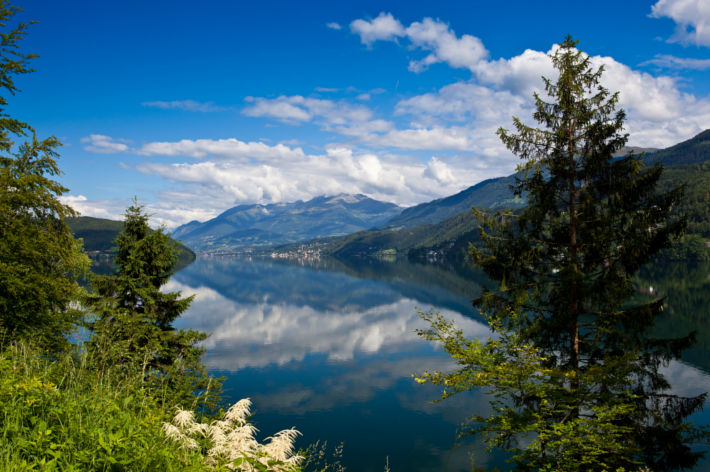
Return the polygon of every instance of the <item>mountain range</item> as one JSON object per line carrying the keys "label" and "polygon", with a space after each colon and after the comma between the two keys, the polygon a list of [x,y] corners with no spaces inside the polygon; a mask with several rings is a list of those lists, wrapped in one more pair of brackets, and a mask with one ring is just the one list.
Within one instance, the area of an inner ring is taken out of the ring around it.
{"label": "mountain range", "polygon": [[339,194],[334,196],[321,196],[305,202],[301,201],[286,203],[239,205],[204,223],[194,221],[178,227],[171,235],[195,250],[215,252],[240,248],[271,246],[329,236],[345,235],[364,230],[383,224],[401,212],[402,208],[392,203],[381,202],[362,195]]}
{"label": "mountain range", "polygon": [[[330,253],[346,256],[372,254],[387,249],[394,249],[399,252],[420,252],[425,248],[440,248],[444,246],[460,246],[456,241],[462,237],[470,239],[474,222],[469,211],[473,206],[491,209],[523,207],[526,199],[513,196],[510,186],[515,182],[517,174],[485,180],[456,194],[403,209],[394,204],[374,200],[363,195],[339,195],[289,203],[239,205],[204,223],[193,221],[176,229],[171,235],[197,251],[216,252],[247,248],[269,248],[277,246],[282,250],[293,250],[294,244],[309,241]],[[667,168],[662,184],[666,186],[689,182],[688,189],[700,227],[704,225],[705,218],[702,208],[706,207],[707,182],[710,177],[710,169],[704,169],[710,159],[710,130],[706,130],[693,138],[665,149],[643,148],[623,148],[617,156],[644,153],[642,159],[648,166],[659,162]]]}

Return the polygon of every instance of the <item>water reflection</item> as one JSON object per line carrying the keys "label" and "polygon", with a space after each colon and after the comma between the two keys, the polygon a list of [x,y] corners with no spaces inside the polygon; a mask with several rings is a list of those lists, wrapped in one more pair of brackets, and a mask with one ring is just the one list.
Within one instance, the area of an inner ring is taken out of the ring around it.
{"label": "water reflection", "polygon": [[[256,417],[261,430],[276,430],[294,425],[304,432],[304,445],[319,439],[346,443],[344,463],[351,470],[383,470],[386,455],[395,470],[470,470],[469,456],[472,450],[478,466],[507,468],[500,454],[488,454],[480,443],[469,441],[455,451],[451,449],[460,421],[473,412],[485,414],[487,399],[479,392],[453,397],[442,403],[430,404],[439,394],[435,387],[414,385],[411,374],[428,370],[447,370],[454,364],[440,349],[419,339],[413,330],[426,327],[416,310],[434,307],[464,330],[468,336],[482,338],[491,333],[469,303],[479,293],[480,273],[459,274],[429,266],[396,263],[319,261],[314,267],[290,266],[279,262],[205,257],[174,276],[167,289],[197,296],[190,309],[179,321],[179,327],[190,327],[213,333],[204,345],[208,351],[204,361],[213,372],[227,376],[227,396],[233,399],[250,396],[258,410]],[[707,375],[709,341],[707,309],[710,304],[709,278],[701,271],[689,275],[672,272],[668,277],[649,269],[639,277],[639,287],[648,286],[668,294],[670,307],[657,328],[669,334],[696,328],[702,343],[691,356],[667,366],[666,374],[678,394],[695,394],[710,390],[710,381]],[[695,296],[686,303],[678,286],[681,280]]]}

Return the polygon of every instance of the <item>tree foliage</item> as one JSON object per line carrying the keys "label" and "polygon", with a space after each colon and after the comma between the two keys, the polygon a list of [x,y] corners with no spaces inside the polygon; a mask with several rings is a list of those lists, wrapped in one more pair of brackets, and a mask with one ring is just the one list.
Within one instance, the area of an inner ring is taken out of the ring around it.
{"label": "tree foliage", "polygon": [[176,330],[171,323],[188,308],[193,297],[181,298],[180,292],[161,292],[161,288],[169,279],[177,261],[177,245],[162,229],[152,230],[148,224],[148,218],[139,205],[135,203],[126,210],[123,230],[115,241],[118,249],[115,261],[119,268],[115,275],[95,275],[91,280],[92,293],[88,299],[92,315],[88,327],[94,334],[87,344],[89,351],[100,359],[99,376],[106,365],[122,365],[129,369],[140,368],[145,374],[146,380],[174,392],[176,401],[188,401],[196,390],[207,389],[209,380],[199,357],[204,351],[195,344],[207,338],[207,334],[192,330]]}
{"label": "tree foliage", "polygon": [[[64,219],[76,214],[58,198],[68,190],[54,179],[61,173],[56,162],[59,141],[54,137],[39,140],[30,126],[8,115],[4,110],[8,103],[7,96],[17,93],[14,76],[31,72],[28,63],[35,55],[21,53],[18,48],[28,24],[23,23],[0,35],[0,86],[6,93],[0,97],[0,330],[13,339],[20,337],[31,337],[39,341],[44,348],[55,351],[67,346],[66,336],[73,328],[80,315],[74,303],[82,293],[76,279],[88,268],[88,259],[81,251],[81,243],[75,240]],[[0,27],[7,28],[18,10],[3,0],[0,4]],[[28,141],[16,145],[11,138],[32,135]]]}
{"label": "tree foliage", "polygon": [[705,396],[684,399],[673,394],[660,370],[694,340],[692,335],[663,340],[648,335],[655,318],[663,309],[662,299],[631,305],[628,300],[634,292],[631,277],[647,261],[682,233],[686,221],[668,217],[683,195],[680,187],[661,193],[655,191],[662,167],[644,168],[638,157],[613,158],[614,153],[624,146],[628,136],[623,132],[624,112],[616,109],[619,98],[598,84],[604,69],[593,69],[589,59],[569,36],[550,56],[559,75],[556,80],[545,79],[546,98],[536,94],[534,118],[543,128],[532,128],[515,117],[515,134],[500,128],[499,135],[508,148],[523,159],[514,191],[517,196],[527,195],[529,205],[518,213],[479,214],[484,249],[472,248],[472,258],[499,286],[494,290],[487,290],[474,302],[487,317],[497,338],[482,343],[465,339],[457,330],[434,316],[431,329],[420,334],[443,343],[448,352],[459,361],[460,369],[451,374],[431,373],[421,379],[446,386],[446,393],[484,386],[492,389],[494,414],[488,418],[474,417],[470,433],[486,432],[492,445],[513,449],[518,470],[631,470],[643,465],[659,471],[693,466],[701,455],[688,445],[705,434],[687,422],[687,417],[702,406]]}

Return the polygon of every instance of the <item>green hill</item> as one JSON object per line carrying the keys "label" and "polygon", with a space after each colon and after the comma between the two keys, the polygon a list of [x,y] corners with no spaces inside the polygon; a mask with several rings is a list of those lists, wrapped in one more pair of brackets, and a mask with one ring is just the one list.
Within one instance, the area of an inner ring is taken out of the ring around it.
{"label": "green hill", "polygon": [[475,206],[493,209],[502,208],[516,208],[524,206],[525,200],[514,196],[510,189],[515,180],[515,175],[485,180],[454,195],[424,203],[408,208],[382,225],[379,229],[409,228],[424,224],[434,224],[456,215]]}
{"label": "green hill", "polygon": [[648,165],[652,165],[659,162],[667,167],[674,166],[696,164],[710,160],[710,128],[690,139],[665,149],[646,155],[643,160]]}
{"label": "green hill", "polygon": [[[77,218],[67,219],[67,222],[75,237],[83,239],[85,251],[89,254],[92,259],[94,267],[99,269],[98,271],[103,273],[110,270],[111,260],[116,250],[114,241],[123,228],[123,222],[113,220],[82,216]],[[190,248],[177,241],[179,251],[178,256],[177,271],[185,267],[195,260],[196,255]]]}

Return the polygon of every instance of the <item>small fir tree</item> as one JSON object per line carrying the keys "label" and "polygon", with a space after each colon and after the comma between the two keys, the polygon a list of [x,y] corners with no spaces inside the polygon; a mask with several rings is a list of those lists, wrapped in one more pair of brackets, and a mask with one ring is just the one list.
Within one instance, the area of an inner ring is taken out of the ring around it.
{"label": "small fir tree", "polygon": [[168,281],[177,262],[177,245],[162,229],[152,230],[148,224],[148,217],[136,202],[126,210],[123,230],[116,239],[118,251],[115,259],[118,269],[115,275],[94,276],[91,282],[92,292],[89,303],[93,316],[88,325],[93,335],[87,344],[89,352],[98,360],[98,371],[101,376],[106,365],[119,365],[129,369],[141,369],[149,383],[167,388],[176,402],[194,400],[191,394],[207,389],[210,382],[200,358],[204,350],[195,344],[207,338],[207,334],[193,330],[176,330],[172,324],[189,306],[193,297],[181,298],[180,292],[163,293],[160,289]]}
{"label": "small fir tree", "polygon": [[613,157],[628,141],[623,131],[624,111],[615,109],[619,98],[598,84],[604,68],[593,69],[589,57],[575,47],[577,43],[568,37],[550,56],[559,75],[556,81],[544,79],[548,101],[535,93],[536,110],[533,117],[544,128],[533,128],[514,118],[516,134],[500,128],[499,135],[508,148],[523,159],[514,193],[528,198],[528,206],[518,213],[490,215],[478,212],[485,249],[472,248],[472,258],[500,286],[495,290],[486,290],[474,303],[486,315],[497,338],[486,342],[471,341],[439,317],[430,314],[432,329],[420,333],[426,338],[441,342],[462,367],[451,374],[427,373],[421,379],[446,386],[445,395],[477,387],[489,387],[496,398],[492,403],[494,412],[490,417],[474,416],[471,433],[485,432],[491,444],[513,450],[518,470],[634,470],[646,465],[655,471],[692,467],[703,454],[689,445],[706,435],[687,422],[688,416],[702,407],[705,395],[687,399],[672,394],[660,370],[692,343],[693,335],[675,339],[655,339],[648,334],[655,317],[664,309],[662,300],[633,305],[628,302],[634,290],[630,279],[648,260],[681,234],[686,221],[669,219],[669,213],[683,195],[680,188],[661,194],[654,191],[662,170],[659,165],[645,170],[638,156]]}

